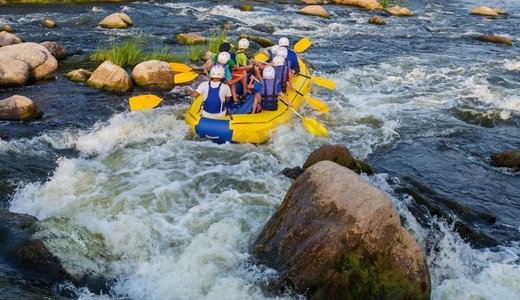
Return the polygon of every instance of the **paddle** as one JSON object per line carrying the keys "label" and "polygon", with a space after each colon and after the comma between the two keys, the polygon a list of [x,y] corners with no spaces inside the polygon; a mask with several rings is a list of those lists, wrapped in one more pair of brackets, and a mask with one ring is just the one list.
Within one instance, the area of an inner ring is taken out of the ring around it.
{"label": "paddle", "polygon": [[293,108],[290,106],[287,107],[292,110],[295,114],[301,118],[304,126],[308,132],[315,136],[323,137],[327,137],[329,134],[328,130],[316,120],[308,117],[304,117],[300,114]]}
{"label": "paddle", "polygon": [[300,76],[311,79],[315,84],[319,85],[331,90],[334,90],[336,86],[335,82],[332,81],[328,79],[321,77],[312,77],[299,73],[295,75],[298,76]]}
{"label": "paddle", "polygon": [[294,50],[295,52],[300,53],[306,50],[312,43],[308,38],[304,37],[298,41],[294,46]]}
{"label": "paddle", "polygon": [[189,82],[193,80],[198,77],[199,74],[192,72],[186,72],[182,73],[179,73],[174,75],[174,83],[177,84]]}
{"label": "paddle", "polygon": [[298,94],[304,97],[304,98],[311,107],[321,112],[322,113],[327,113],[330,109],[326,104],[317,99],[307,95],[305,95],[301,93],[293,88],[292,90]]}
{"label": "paddle", "polygon": [[193,69],[189,66],[181,63],[170,62],[170,68],[175,72],[179,72],[183,73],[185,72],[189,72]]}
{"label": "paddle", "polygon": [[163,100],[163,99],[155,95],[151,94],[148,94],[144,95],[136,96],[129,98],[129,106],[131,111],[150,109],[155,107],[159,105]]}

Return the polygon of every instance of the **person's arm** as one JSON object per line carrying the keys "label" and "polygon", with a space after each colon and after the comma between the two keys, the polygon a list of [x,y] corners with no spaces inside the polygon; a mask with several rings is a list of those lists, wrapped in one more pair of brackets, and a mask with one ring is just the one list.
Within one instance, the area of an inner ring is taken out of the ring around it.
{"label": "person's arm", "polygon": [[284,100],[286,101],[282,101],[283,103],[289,107],[292,107],[292,105],[291,101],[290,101],[285,93],[282,92],[278,95]]}
{"label": "person's arm", "polygon": [[189,92],[189,95],[192,97],[197,97],[201,94],[195,90],[193,90]]}

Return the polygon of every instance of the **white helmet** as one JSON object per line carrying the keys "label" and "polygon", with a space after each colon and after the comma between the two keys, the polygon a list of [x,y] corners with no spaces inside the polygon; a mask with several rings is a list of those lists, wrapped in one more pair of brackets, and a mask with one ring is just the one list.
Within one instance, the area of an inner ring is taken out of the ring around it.
{"label": "white helmet", "polygon": [[218,54],[217,61],[222,64],[227,64],[231,57],[229,53],[224,51]]}
{"label": "white helmet", "polygon": [[220,66],[213,66],[210,71],[210,78],[217,78],[221,79],[224,78],[225,74],[225,72],[224,67]]}
{"label": "white helmet", "polygon": [[249,46],[249,40],[244,38],[238,41],[238,48],[241,49],[247,49]]}
{"label": "white helmet", "polygon": [[284,58],[284,59],[287,58],[288,54],[288,52],[287,48],[281,47],[277,50],[276,56],[280,56]]}
{"label": "white helmet", "polygon": [[266,79],[274,79],[275,77],[275,71],[273,67],[269,66],[268,66],[263,69],[263,78]]}
{"label": "white helmet", "polygon": [[279,45],[273,45],[271,48],[271,53],[274,57],[275,56],[280,47]]}
{"label": "white helmet", "polygon": [[274,66],[283,66],[285,63],[285,58],[281,56],[278,56],[278,55],[274,57],[272,61]]}
{"label": "white helmet", "polygon": [[287,47],[289,46],[289,42],[288,38],[284,37],[283,37],[279,39],[279,41],[278,45],[282,47]]}

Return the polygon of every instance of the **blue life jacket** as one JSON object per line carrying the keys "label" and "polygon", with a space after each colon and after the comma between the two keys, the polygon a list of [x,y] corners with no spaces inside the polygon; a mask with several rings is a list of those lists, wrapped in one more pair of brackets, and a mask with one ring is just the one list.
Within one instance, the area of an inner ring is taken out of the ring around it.
{"label": "blue life jacket", "polygon": [[223,82],[220,83],[218,87],[214,88],[211,87],[211,82],[208,82],[208,93],[207,97],[204,101],[203,110],[208,113],[215,114],[220,113],[224,111],[223,104],[220,98],[219,93],[222,83]]}
{"label": "blue life jacket", "polygon": [[261,103],[263,109],[268,110],[275,110],[277,109],[278,99],[278,92],[277,88],[279,84],[279,83],[276,78],[274,79],[264,79],[262,89],[260,95],[261,93]]}
{"label": "blue life jacket", "polygon": [[275,78],[279,83],[282,91],[285,92],[288,73],[289,67],[288,69],[287,62],[284,65],[280,66],[276,66],[274,67],[275,71]]}
{"label": "blue life jacket", "polygon": [[238,65],[236,59],[236,54],[238,53],[234,52],[232,53],[230,53],[231,58],[230,58],[234,63],[235,61],[235,65]]}
{"label": "blue life jacket", "polygon": [[290,69],[294,70],[297,75],[300,71],[297,55],[293,50],[289,49],[288,50],[288,54],[287,59],[290,63]]}

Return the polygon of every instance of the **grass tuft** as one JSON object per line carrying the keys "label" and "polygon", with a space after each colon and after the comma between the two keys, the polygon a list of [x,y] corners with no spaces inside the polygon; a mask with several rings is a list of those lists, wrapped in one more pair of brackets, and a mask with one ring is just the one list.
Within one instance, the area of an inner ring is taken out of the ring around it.
{"label": "grass tuft", "polygon": [[205,48],[203,44],[194,44],[192,45],[188,45],[187,52],[187,56],[190,61],[196,62],[198,61],[204,56],[205,52]]}
{"label": "grass tuft", "polygon": [[213,53],[218,53],[219,51],[219,47],[222,42],[226,40],[228,31],[228,27],[224,27],[220,32],[212,31],[211,36],[209,39],[208,46],[208,50]]}

